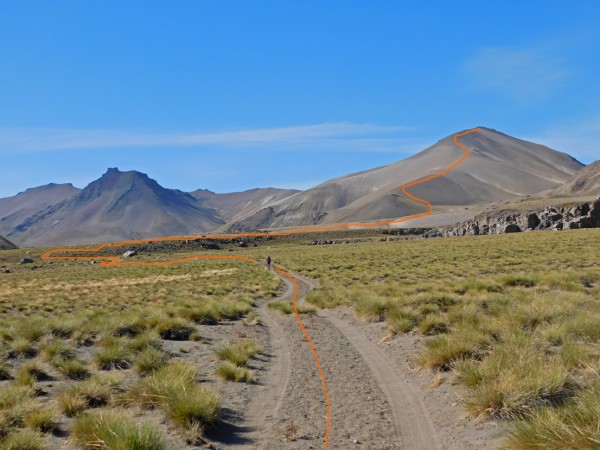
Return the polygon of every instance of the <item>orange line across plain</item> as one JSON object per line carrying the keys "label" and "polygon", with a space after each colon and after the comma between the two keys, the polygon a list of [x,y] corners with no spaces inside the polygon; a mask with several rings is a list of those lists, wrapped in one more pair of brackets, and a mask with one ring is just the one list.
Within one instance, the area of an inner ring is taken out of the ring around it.
{"label": "orange line across plain", "polygon": [[[432,204],[426,200],[415,196],[406,191],[406,189],[431,180],[442,177],[464,161],[469,156],[469,149],[464,145],[458,142],[457,138],[479,131],[480,127],[454,134],[453,140],[455,144],[464,150],[463,156],[439,173],[405,184],[401,186],[402,192],[414,201],[425,204],[428,208],[427,212],[389,221],[381,221],[369,223],[350,223],[325,227],[309,227],[282,233],[241,233],[226,235],[200,235],[189,237],[171,237],[124,241],[117,243],[102,244],[96,248],[91,249],[79,248],[59,248],[45,252],[42,256],[42,260],[101,260],[100,266],[114,266],[133,265],[157,267],[163,267],[192,260],[207,259],[229,259],[257,263],[256,259],[234,255],[199,255],[161,262],[121,261],[119,256],[104,256],[96,254],[106,248],[110,248],[143,244],[144,243],[175,241],[182,241],[198,239],[214,240],[233,239],[241,237],[262,237],[267,236],[284,237],[316,231],[327,231],[359,227],[374,227],[405,222],[432,215],[433,209]],[[276,271],[290,279],[294,286],[293,304],[296,319],[314,356],[315,362],[321,378],[326,402],[326,428],[324,444],[324,450],[328,449],[329,438],[331,426],[331,405],[324,372],[321,366],[316,349],[300,317],[297,307],[297,298],[299,290],[297,281],[286,271],[277,269]],[[64,255],[55,256],[56,252]],[[67,256],[73,253],[77,253],[78,255]],[[82,257],[81,253],[90,255]]]}

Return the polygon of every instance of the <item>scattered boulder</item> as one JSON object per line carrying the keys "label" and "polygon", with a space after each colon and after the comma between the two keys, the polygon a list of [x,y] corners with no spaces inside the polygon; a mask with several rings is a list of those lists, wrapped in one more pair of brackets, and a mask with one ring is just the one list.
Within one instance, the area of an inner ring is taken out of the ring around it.
{"label": "scattered boulder", "polygon": [[542,222],[536,213],[531,213],[527,215],[527,228],[531,230],[536,229],[539,225]]}
{"label": "scattered boulder", "polygon": [[133,250],[128,250],[130,251],[126,251],[122,256],[123,258],[127,258],[138,255],[137,254],[137,251]]}
{"label": "scattered boulder", "polygon": [[520,227],[516,224],[509,224],[505,226],[504,231],[506,233],[511,233],[520,232],[522,231]]}
{"label": "scattered boulder", "polygon": [[34,260],[28,257],[25,257],[21,259],[20,264],[30,264],[34,263]]}
{"label": "scattered boulder", "polygon": [[10,269],[7,269],[9,268],[3,266],[0,270],[0,273],[11,273]]}

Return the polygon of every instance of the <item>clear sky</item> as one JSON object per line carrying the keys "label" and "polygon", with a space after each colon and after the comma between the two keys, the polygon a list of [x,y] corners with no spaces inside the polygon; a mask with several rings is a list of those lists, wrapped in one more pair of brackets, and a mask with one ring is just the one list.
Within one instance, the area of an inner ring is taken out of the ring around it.
{"label": "clear sky", "polygon": [[425,1],[421,2],[363,1],[165,1],[89,0],[57,1],[0,0],[0,198],[48,182],[72,182],[81,188],[111,167],[144,171],[166,187],[192,190],[202,188],[225,192],[265,186],[305,188],[335,176],[390,163],[415,153],[453,132],[482,125],[566,151],[586,164],[600,158],[600,1]]}

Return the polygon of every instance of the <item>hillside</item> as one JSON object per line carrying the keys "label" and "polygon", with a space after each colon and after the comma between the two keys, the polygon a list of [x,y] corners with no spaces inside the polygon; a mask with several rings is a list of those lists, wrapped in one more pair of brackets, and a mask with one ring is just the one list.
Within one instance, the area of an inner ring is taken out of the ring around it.
{"label": "hillside", "polygon": [[600,160],[585,167],[579,171],[562,185],[551,192],[551,195],[564,195],[568,196],[577,195],[600,195]]}
{"label": "hillside", "polygon": [[70,184],[56,184],[52,183],[47,185],[29,189],[14,196],[0,199],[0,234],[7,235],[12,232],[15,228],[31,216],[74,196],[81,190]]}
{"label": "hillside", "polygon": [[[164,188],[146,175],[135,171],[123,172],[111,168],[100,178],[81,190],[69,184],[52,184],[31,189],[12,197],[0,200],[0,233],[20,246],[38,246],[115,241],[176,235],[188,235],[214,231],[233,231],[392,219],[425,211],[425,206],[410,199],[401,190],[402,185],[440,172],[462,156],[464,151],[455,145],[452,134],[414,156],[392,164],[336,178],[306,191],[265,188],[222,194],[200,189],[190,193]],[[568,155],[537,144],[517,139],[490,129],[483,128],[460,139],[470,150],[469,157],[447,175],[410,188],[411,193],[432,203],[437,212],[455,217],[454,221],[467,219],[487,206],[519,196],[540,195],[567,195],[571,192],[594,192],[598,187],[598,162],[580,171],[583,165]],[[431,226],[435,224],[420,221],[419,226]],[[459,212],[466,217],[455,218]]]}
{"label": "hillside", "polygon": [[[389,165],[336,178],[282,201],[272,203],[248,218],[228,224],[229,230],[243,230],[267,227],[279,227],[364,221],[400,217],[424,211],[423,206],[407,198],[401,191],[402,185],[439,172],[461,157],[464,151],[453,144],[453,135],[449,135],[432,146],[409,158]],[[529,195],[560,186],[584,166],[568,155],[537,144],[517,139],[491,129],[484,128],[460,139],[471,151],[469,157],[448,175],[411,188],[411,193],[419,197],[425,198],[438,208],[477,205],[511,198],[520,195]]]}
{"label": "hillside", "polygon": [[72,243],[113,241],[171,235],[193,234],[205,230],[209,230],[225,223],[215,211],[198,206],[195,198],[189,194],[177,190],[165,189],[146,175],[135,171],[122,172],[117,169],[109,169],[101,178],[91,183],[74,196],[29,217],[9,233],[8,237],[23,245],[32,246],[74,244]]}
{"label": "hillside", "polygon": [[268,188],[258,188],[239,192],[219,194],[206,190],[199,190],[189,193],[198,200],[200,206],[218,211],[219,215],[227,221],[240,220],[248,216],[253,214],[267,205],[287,198],[300,192],[299,190]]}
{"label": "hillside", "polygon": [[9,250],[18,248],[17,246],[2,236],[0,236],[0,250]]}

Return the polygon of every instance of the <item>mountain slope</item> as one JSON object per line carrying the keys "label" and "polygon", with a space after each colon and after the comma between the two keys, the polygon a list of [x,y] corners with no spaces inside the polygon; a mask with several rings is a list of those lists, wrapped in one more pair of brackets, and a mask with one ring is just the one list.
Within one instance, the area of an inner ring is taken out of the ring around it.
{"label": "mountain slope", "polygon": [[159,236],[192,234],[213,229],[224,223],[215,211],[199,207],[195,198],[189,194],[176,190],[165,189],[146,175],[135,171],[121,172],[117,169],[109,169],[101,178],[91,183],[73,197],[29,217],[7,235],[22,245],[36,246],[74,244],[72,243],[114,241],[155,237]]}
{"label": "mountain slope", "polygon": [[0,236],[0,250],[7,250],[19,248],[17,246],[2,236]]}
{"label": "mountain slope", "polygon": [[551,192],[554,195],[600,195],[600,160],[585,167],[575,174],[572,178],[568,180],[562,185]]}
{"label": "mountain slope", "polygon": [[[389,165],[341,177],[334,179],[282,201],[269,205],[248,218],[228,224],[229,230],[243,230],[267,227],[279,227],[363,221],[396,218],[425,211],[424,206],[407,198],[401,191],[402,185],[442,171],[464,154],[463,150],[455,145],[452,134],[412,157]],[[479,131],[463,137],[459,140],[471,150],[467,159],[445,176],[413,187],[409,192],[438,206],[462,206],[479,204],[506,199],[519,195],[528,195],[559,186],[584,166],[568,155],[537,144],[517,139],[487,128],[483,128]]]}
{"label": "mountain slope", "polygon": [[70,184],[56,184],[52,183],[47,185],[29,189],[14,196],[0,199],[0,234],[6,235],[29,217],[37,213],[74,196],[81,190],[74,187]]}
{"label": "mountain slope", "polygon": [[299,190],[268,188],[258,188],[245,191],[221,194],[217,194],[207,190],[199,190],[189,193],[198,200],[200,206],[218,211],[219,215],[227,221],[240,220],[254,213],[263,208],[267,205],[289,197],[300,192]]}

